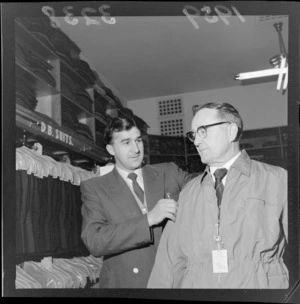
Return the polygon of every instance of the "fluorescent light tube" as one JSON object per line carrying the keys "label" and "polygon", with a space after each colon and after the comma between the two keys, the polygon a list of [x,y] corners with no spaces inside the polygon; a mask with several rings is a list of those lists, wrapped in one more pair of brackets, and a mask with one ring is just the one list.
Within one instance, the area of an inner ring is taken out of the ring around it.
{"label": "fluorescent light tube", "polygon": [[285,75],[285,79],[283,85],[283,90],[286,90],[287,89],[288,79],[288,70]]}
{"label": "fluorescent light tube", "polygon": [[286,67],[282,69],[278,68],[275,68],[257,71],[250,72],[240,73],[235,76],[235,80],[245,80],[250,79],[263,77],[283,74],[287,74],[288,70],[288,67]]}
{"label": "fluorescent light tube", "polygon": [[[282,57],[284,58],[281,61],[280,67],[279,71],[280,71],[279,73],[277,85],[277,90],[281,90],[280,89],[282,82],[284,72],[283,70],[286,63],[286,57]],[[287,78],[287,72],[285,72],[286,76],[286,80]]]}

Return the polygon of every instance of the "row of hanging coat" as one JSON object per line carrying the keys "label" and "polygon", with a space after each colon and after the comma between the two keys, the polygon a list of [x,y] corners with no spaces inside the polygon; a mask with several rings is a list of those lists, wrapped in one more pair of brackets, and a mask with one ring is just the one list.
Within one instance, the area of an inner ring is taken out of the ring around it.
{"label": "row of hanging coat", "polygon": [[72,166],[71,164],[58,162],[46,155],[39,154],[35,151],[24,146],[16,149],[16,211],[17,239],[16,246],[18,255],[43,254],[47,255],[52,254],[70,253],[74,256],[80,254],[89,254],[80,237],[82,220],[81,211],[81,202],[80,182],[86,179],[96,176],[96,174],[78,167]]}
{"label": "row of hanging coat", "polygon": [[[97,258],[90,256],[88,251],[81,239],[81,227],[82,223],[80,182],[100,174],[91,172],[64,162],[58,162],[49,156],[43,155],[32,149],[23,146],[16,149],[16,256],[19,263],[16,267],[16,288],[77,288],[85,286],[88,277],[92,283],[99,275],[102,264],[102,257]],[[43,257],[50,257],[53,261],[50,266],[43,263]]]}

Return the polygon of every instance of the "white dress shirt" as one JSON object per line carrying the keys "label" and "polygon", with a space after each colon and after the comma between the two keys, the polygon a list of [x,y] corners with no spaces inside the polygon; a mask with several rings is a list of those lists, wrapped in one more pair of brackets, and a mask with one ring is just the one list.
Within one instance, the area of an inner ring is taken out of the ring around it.
{"label": "white dress shirt", "polygon": [[[221,167],[210,167],[210,172],[212,176],[214,182],[215,184],[215,178],[214,173],[217,169],[222,168],[226,168],[228,170],[238,157],[240,156],[241,152],[241,150],[239,153],[232,158]],[[222,180],[223,185],[225,185],[227,176],[227,173],[224,178]]]}
{"label": "white dress shirt", "polygon": [[[120,168],[116,165],[116,168],[117,170],[128,186],[136,200],[143,214],[147,213],[148,211],[146,199],[146,196],[144,196],[144,205],[137,196],[133,188],[133,184],[132,186],[133,181],[127,177],[130,172],[128,172]],[[135,169],[134,173],[137,174],[137,182],[144,192],[145,192],[144,186],[142,173],[142,169],[140,168],[136,170]]]}
{"label": "white dress shirt", "polygon": [[[116,165],[116,168],[119,173],[124,180],[132,191],[134,192],[132,184],[132,179],[131,181],[128,177],[128,174],[131,172],[128,172],[120,168]],[[144,192],[144,186],[142,174],[142,169],[140,168],[136,170],[135,169],[134,173],[137,174],[137,181],[140,186],[143,190]]]}

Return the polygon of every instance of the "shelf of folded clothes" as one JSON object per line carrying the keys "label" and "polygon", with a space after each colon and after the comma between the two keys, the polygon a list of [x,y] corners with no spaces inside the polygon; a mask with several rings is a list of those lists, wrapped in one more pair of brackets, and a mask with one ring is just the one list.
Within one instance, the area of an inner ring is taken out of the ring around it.
{"label": "shelf of folded clothes", "polygon": [[87,116],[93,117],[93,102],[90,97],[87,97],[89,96],[83,93],[85,92],[79,93],[77,90],[74,95],[69,91],[65,89],[64,89],[61,95],[62,95],[62,103],[65,104],[65,103],[69,103],[71,108],[77,113],[83,112],[87,112]]}
{"label": "shelf of folded clothes", "polygon": [[67,75],[71,78],[76,87],[85,88],[83,89],[88,88],[93,86],[93,83],[89,83],[90,79],[86,78],[85,78],[81,75],[73,64],[74,64],[73,60],[71,58],[67,58],[63,57],[58,51],[58,56],[60,56],[61,64],[61,73],[63,73]]}
{"label": "shelf of folded clothes", "polygon": [[161,136],[149,135],[149,140],[150,154],[172,155],[185,155],[185,146],[184,139],[183,137],[173,136]]}
{"label": "shelf of folded clothes", "polygon": [[263,148],[274,147],[283,145],[287,144],[287,127],[283,126],[284,127],[275,127],[259,129],[247,130],[244,131],[241,140],[240,139],[240,144],[246,148],[244,149],[252,149]]}
{"label": "shelf of folded clothes", "polygon": [[35,88],[32,84],[32,83],[28,78],[24,78],[20,76],[20,73],[16,73],[16,103],[30,110],[34,111],[38,102],[36,98],[36,92]]}
{"label": "shelf of folded clothes", "polygon": [[[88,126],[88,123],[93,123],[93,117],[92,113],[88,112],[87,113],[85,108],[84,111],[82,106],[67,102],[65,98],[63,98],[62,101],[61,105],[61,109],[62,125],[67,127],[74,131],[80,136],[82,136],[89,140],[94,141],[94,138],[93,133],[90,126]],[[88,122],[87,123],[82,122],[84,121]]]}
{"label": "shelf of folded clothes", "polygon": [[287,169],[288,161],[288,150],[287,146],[268,146],[270,147],[265,147],[247,150],[247,152],[252,159],[264,162],[272,165],[279,166],[283,167],[283,168]]}
{"label": "shelf of folded clothes", "polygon": [[[53,46],[48,37],[46,33],[50,35],[48,30],[47,23],[43,18],[39,19],[40,18],[22,18],[18,17],[20,18],[16,18],[15,27],[15,32],[16,42],[17,42],[23,45],[31,46],[35,51],[39,55],[44,58],[53,59],[57,59],[58,57],[54,50]],[[38,28],[43,28],[42,30],[38,30]],[[51,32],[51,27],[49,24],[50,30]]]}
{"label": "shelf of folded clothes", "polygon": [[52,74],[49,71],[36,68],[34,69],[29,66],[25,65],[17,58],[16,61],[16,77],[20,78],[21,79],[27,79],[36,90],[36,98],[40,97],[59,94],[59,90],[56,87],[56,81]]}

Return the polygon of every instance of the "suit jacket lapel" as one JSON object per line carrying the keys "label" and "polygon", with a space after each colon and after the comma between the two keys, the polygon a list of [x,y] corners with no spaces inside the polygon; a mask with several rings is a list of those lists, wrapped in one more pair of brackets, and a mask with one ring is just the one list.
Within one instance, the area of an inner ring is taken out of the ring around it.
{"label": "suit jacket lapel", "polygon": [[151,167],[152,166],[145,165],[142,169],[142,170],[145,192],[148,208],[149,211],[155,206],[158,200],[165,197],[164,190],[164,172],[162,171],[158,171]]}
{"label": "suit jacket lapel", "polygon": [[126,183],[115,168],[114,168],[111,173],[111,177],[110,177],[108,185],[106,185],[108,188],[113,202],[124,212],[128,215],[140,215],[141,211],[131,191]]}

